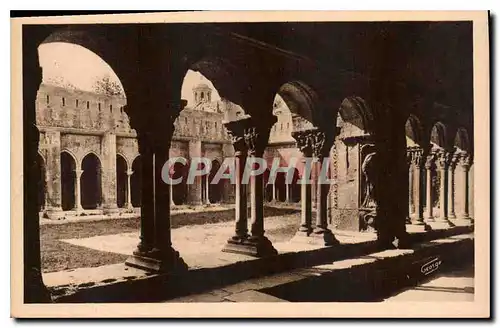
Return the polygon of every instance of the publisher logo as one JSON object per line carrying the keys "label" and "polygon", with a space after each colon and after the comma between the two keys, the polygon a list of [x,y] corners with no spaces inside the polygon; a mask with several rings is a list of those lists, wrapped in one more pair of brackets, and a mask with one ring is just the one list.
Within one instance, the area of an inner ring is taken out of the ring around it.
{"label": "publisher logo", "polygon": [[431,259],[424,264],[422,265],[420,270],[424,275],[428,275],[433,272],[434,272],[439,269],[439,265],[440,266],[442,262],[438,257]]}

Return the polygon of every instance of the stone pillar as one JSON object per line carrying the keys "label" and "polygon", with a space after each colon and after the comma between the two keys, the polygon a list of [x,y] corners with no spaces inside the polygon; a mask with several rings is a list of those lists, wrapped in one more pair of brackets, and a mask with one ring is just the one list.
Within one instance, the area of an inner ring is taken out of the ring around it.
{"label": "stone pillar", "polygon": [[447,217],[448,212],[447,203],[448,192],[447,187],[447,175],[449,160],[449,154],[444,151],[440,151],[437,155],[437,159],[436,163],[439,170],[440,175],[439,198],[439,215],[435,221],[443,227],[448,227],[452,226]]}
{"label": "stone pillar", "polygon": [[[243,240],[245,231],[242,227],[238,234],[238,221],[237,224],[237,232],[235,238],[238,244],[234,243],[230,240],[224,250],[258,257],[275,255],[278,253],[264,234],[264,216],[263,209],[264,203],[263,180],[263,174],[251,178],[250,196],[251,208],[251,236]],[[247,150],[248,157],[262,157],[267,144],[271,127],[275,123],[276,119],[273,115],[274,121],[271,119],[265,121],[269,124],[263,125],[259,125],[250,117],[240,120],[227,123],[226,125],[233,141],[233,145],[239,144],[235,148],[236,152]],[[240,202],[236,207],[240,211],[239,216],[246,208],[246,204]],[[244,191],[237,186],[237,201],[241,201],[239,193]],[[236,218],[241,221],[241,216]],[[245,208],[241,207],[245,204]]]}
{"label": "stone pillar", "polygon": [[[187,185],[188,189],[188,202],[193,205],[202,205],[202,182],[203,176],[196,176],[193,184]],[[202,145],[200,140],[190,140],[189,143],[189,154],[190,158],[198,157],[202,157]]]}
{"label": "stone pillar", "polygon": [[170,194],[170,202],[171,206],[175,206],[175,204],[173,196],[173,184],[169,184]]}
{"label": "stone pillar", "polygon": [[[258,257],[276,255],[277,251],[269,240],[264,234],[264,198],[263,187],[264,177],[261,173],[260,175],[252,176],[250,181],[251,185],[251,234],[248,240],[253,255]],[[244,138],[248,151],[248,157],[262,158],[267,145],[271,128],[277,119],[273,116],[274,120],[267,120],[267,125],[260,125],[250,118],[246,122],[244,133]]]}
{"label": "stone pillar", "polygon": [[409,154],[409,159],[408,168],[409,166],[408,172],[409,182],[408,203],[408,218],[409,222],[406,223],[411,223],[411,218],[412,218],[414,214],[413,204],[413,196],[412,198],[414,186],[413,182],[414,180],[414,175],[413,173],[415,169],[411,160],[411,154]]}
{"label": "stone pillar", "polygon": [[274,203],[277,199],[276,192],[276,185],[274,182],[272,185],[272,200]]}
{"label": "stone pillar", "polygon": [[309,129],[304,131],[296,131],[292,132],[292,136],[296,141],[296,145],[303,155],[303,159],[304,169],[302,174],[301,187],[301,223],[295,237],[309,236],[313,230],[312,225],[312,205],[311,184],[306,182],[312,173],[305,170],[307,158],[311,158],[312,154],[312,147],[311,140],[309,137]]}
{"label": "stone pillar", "polygon": [[142,164],[141,167],[142,188],[141,193],[141,213],[140,236],[140,241],[132,257],[127,260],[126,264],[142,268],[148,268],[144,265],[140,265],[140,261],[136,261],[147,257],[152,250],[154,245],[154,223],[155,218],[154,205],[154,181],[153,160],[154,156],[152,146],[151,136],[147,132],[143,133],[138,130],[138,146]]}
{"label": "stone pillar", "polygon": [[424,220],[428,222],[434,222],[433,211],[432,188],[432,171],[434,167],[434,155],[431,154],[427,156],[427,157],[425,165],[426,173],[426,211],[425,215]]}
{"label": "stone pillar", "polygon": [[38,89],[42,81],[42,70],[39,65],[38,48],[47,35],[36,28],[28,28],[24,26],[22,33],[22,87],[23,133],[22,162],[19,156],[11,156],[19,165],[23,164],[23,174],[22,178],[23,188],[23,223],[22,228],[23,234],[22,239],[23,247],[22,252],[23,278],[23,303],[46,303],[51,302],[51,296],[43,282],[41,270],[40,241],[40,229],[38,208],[37,204],[38,194],[37,186],[41,178],[39,172],[38,152],[40,133],[36,125],[36,99]]}
{"label": "stone pillar", "polygon": [[63,214],[61,204],[62,200],[61,187],[61,151],[60,132],[58,131],[48,130],[45,132],[46,144],[46,178],[47,182],[46,187],[46,204],[45,213],[49,219],[57,219],[64,215]]}
{"label": "stone pillar", "polygon": [[[323,132],[316,129],[309,129],[311,130],[298,131],[291,133],[296,141],[297,146],[302,153],[305,164],[306,158],[316,157],[311,173],[306,171],[304,166],[301,188],[301,201],[302,205],[301,218],[301,225],[294,240],[319,243],[326,246],[333,245],[338,242],[333,234],[328,228],[328,223],[327,212],[328,214],[327,201],[328,193],[331,185],[319,182],[320,171],[321,172],[324,158],[329,155],[331,146],[333,145],[333,137],[327,137]],[[311,184],[306,183],[309,173],[311,174],[312,179],[316,184],[316,221],[314,230],[312,226],[312,203],[314,203],[314,199],[312,199]],[[308,240],[302,237],[315,237]]]}
{"label": "stone pillar", "polygon": [[315,183],[317,191],[316,194],[316,226],[313,231],[313,236],[317,236],[325,246],[331,246],[339,243],[331,231],[328,227],[328,216],[327,218],[328,210],[327,199],[330,188],[330,184],[320,179],[322,171],[329,172],[323,166],[324,159],[329,157],[330,151],[334,141],[334,136],[329,136],[321,131],[317,130],[312,133],[312,145],[313,155],[316,161],[315,166],[316,166]]}
{"label": "stone pillar", "polygon": [[117,188],[116,187],[116,136],[114,133],[106,132],[102,138],[102,151],[103,155],[102,162],[102,171],[101,173],[103,189],[102,187],[103,209],[104,213],[113,213],[118,212],[116,192]]}
{"label": "stone pillar", "polygon": [[210,174],[206,174],[205,177],[205,203],[206,205],[210,205],[209,191],[210,187]]}
{"label": "stone pillar", "polygon": [[286,191],[285,189],[286,194],[286,198],[285,201],[286,203],[290,203],[291,195],[290,197],[291,188],[291,184],[286,183],[285,185]]}
{"label": "stone pillar", "polygon": [[80,186],[81,178],[82,173],[83,175],[83,170],[77,169],[75,169],[75,186],[74,190],[75,194],[75,212],[80,213],[83,209],[81,205],[81,184]]}
{"label": "stone pillar", "polygon": [[131,177],[133,173],[133,171],[132,170],[128,170],[127,173],[127,202],[126,207],[128,210],[132,210],[133,208],[132,202],[131,199]]}
{"label": "stone pillar", "polygon": [[172,108],[161,108],[156,108],[155,113],[158,117],[151,118],[145,128],[146,134],[142,140],[143,147],[141,147],[141,138],[139,138],[139,151],[141,155],[143,172],[143,182],[141,216],[141,242],[131,258],[127,260],[126,264],[135,267],[156,272],[169,272],[188,269],[186,265],[176,250],[172,247],[170,219],[170,186],[162,178],[162,170],[169,157],[169,151],[173,129],[173,120],[171,116],[164,117],[164,113],[172,113]]}
{"label": "stone pillar", "polygon": [[414,168],[413,173],[413,197],[414,213],[411,219],[412,219],[411,224],[415,226],[421,226],[425,228],[425,230],[429,230],[431,227],[424,223],[423,212],[422,192],[421,188],[422,184],[421,175],[423,167],[423,158],[422,160],[423,153],[423,149],[412,150],[411,156],[411,160]]}
{"label": "stone pillar", "polygon": [[462,220],[466,220],[470,221],[471,219],[469,212],[469,201],[468,197],[469,191],[469,185],[468,172],[470,168],[470,159],[469,155],[465,153],[461,153],[458,157],[457,168],[457,181],[457,201],[458,212],[457,218]]}
{"label": "stone pillar", "polygon": [[236,253],[245,253],[246,249],[245,243],[248,237],[247,206],[247,197],[246,184],[241,184],[247,156],[247,148],[244,139],[244,124],[238,121],[224,123],[230,137],[234,148],[235,172],[235,233],[227,242],[222,251]]}
{"label": "stone pillar", "polygon": [[454,219],[456,218],[455,211],[455,205],[454,207],[455,199],[455,177],[454,177],[456,162],[457,162],[457,158],[456,154],[453,154],[450,159],[448,170],[448,218],[450,219]]}

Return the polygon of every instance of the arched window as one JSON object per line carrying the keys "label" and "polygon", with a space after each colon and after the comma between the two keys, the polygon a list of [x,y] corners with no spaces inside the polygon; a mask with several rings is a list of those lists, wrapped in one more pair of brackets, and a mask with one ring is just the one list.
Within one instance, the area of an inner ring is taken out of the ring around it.
{"label": "arched window", "polygon": [[75,107],[79,108],[78,107],[79,105],[79,101],[77,98],[75,101]]}
{"label": "arched window", "polygon": [[46,102],[48,105],[50,101],[50,97],[48,94],[46,97]]}
{"label": "arched window", "polygon": [[87,109],[91,108],[90,107],[90,102],[88,101],[87,100],[86,105]]}
{"label": "arched window", "polygon": [[62,97],[62,106],[65,106],[65,99],[66,98]]}

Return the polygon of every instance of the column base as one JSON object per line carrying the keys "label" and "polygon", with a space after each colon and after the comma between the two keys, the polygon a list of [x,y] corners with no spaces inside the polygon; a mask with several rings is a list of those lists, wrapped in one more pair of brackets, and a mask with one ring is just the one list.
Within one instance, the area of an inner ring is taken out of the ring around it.
{"label": "column base", "polygon": [[228,240],[226,244],[222,250],[224,252],[233,253],[252,256],[257,257],[264,257],[273,256],[278,254],[277,250],[274,248],[271,242],[268,238],[264,236],[254,237],[250,236],[249,238],[243,239],[232,238]]}
{"label": "column base", "polygon": [[321,229],[319,230],[315,230],[311,232],[303,231],[298,230],[294,237],[290,240],[291,242],[302,243],[313,245],[324,246],[332,246],[340,244],[340,243],[329,229]]}
{"label": "column base", "polygon": [[180,256],[179,252],[172,248],[168,250],[162,251],[155,249],[150,251],[144,252],[138,250],[134,251],[133,255],[128,258],[125,263],[126,265],[151,272],[160,273],[182,272],[187,270],[188,266]]}
{"label": "column base", "polygon": [[109,206],[103,207],[103,214],[115,214],[119,212],[121,210],[117,207],[119,206],[114,205],[116,206]]}
{"label": "column base", "polygon": [[424,222],[418,221],[416,222],[414,221],[410,223],[412,224],[406,224],[407,231],[412,232],[422,232],[431,231],[432,229],[431,225],[428,224]]}
{"label": "column base", "polygon": [[435,222],[435,218],[431,216],[426,217],[424,219],[424,223],[426,223]]}
{"label": "column base", "polygon": [[429,223],[430,225],[433,230],[440,229],[445,229],[450,228],[455,226],[455,225],[445,218],[436,218],[434,222],[431,222]]}
{"label": "column base", "polygon": [[473,218],[469,217],[460,217],[453,219],[452,223],[456,225],[454,226],[469,226],[474,225],[474,221]]}
{"label": "column base", "polygon": [[65,215],[64,210],[63,212],[62,208],[47,208],[44,212],[43,217],[49,219],[54,220],[58,220],[64,217]]}

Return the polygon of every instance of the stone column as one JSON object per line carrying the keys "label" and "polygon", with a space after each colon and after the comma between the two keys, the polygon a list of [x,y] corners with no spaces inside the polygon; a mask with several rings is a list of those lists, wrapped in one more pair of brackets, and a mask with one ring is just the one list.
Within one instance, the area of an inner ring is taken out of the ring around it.
{"label": "stone column", "polygon": [[434,167],[434,156],[435,155],[432,154],[428,155],[425,163],[426,175],[426,211],[424,219],[428,222],[433,222],[434,220],[433,213],[432,186],[432,171]]}
{"label": "stone column", "polygon": [[154,246],[154,226],[155,222],[154,197],[154,179],[153,160],[154,156],[152,147],[152,139],[149,132],[138,131],[138,145],[141,162],[141,183],[142,187],[141,194],[141,213],[140,236],[140,241],[132,257],[127,260],[126,264],[137,267],[147,269],[148,267],[144,264],[142,264],[142,259],[148,257]]}
{"label": "stone column", "polygon": [[[260,175],[252,176],[250,181],[251,195],[251,234],[248,240],[251,249],[252,255],[260,257],[278,254],[276,250],[272,245],[268,238],[264,234],[264,200],[263,185],[264,177],[261,173]],[[266,125],[260,125],[250,118],[246,122],[244,133],[244,137],[245,143],[248,149],[248,157],[262,158],[267,145],[271,128],[274,123],[269,120]]]}
{"label": "stone column", "polygon": [[276,194],[276,185],[274,182],[272,185],[272,200],[274,203],[277,199]]}
{"label": "stone column", "polygon": [[173,196],[173,184],[169,184],[170,194],[170,202],[171,206],[175,206],[175,204]]}
{"label": "stone column", "polygon": [[[190,204],[195,205],[203,205],[202,198],[202,182],[203,176],[196,176],[193,184],[187,185],[188,189],[188,200]],[[190,140],[189,143],[189,154],[190,158],[198,157],[202,157],[202,145],[200,140]]]}
{"label": "stone column", "polygon": [[127,202],[126,207],[128,210],[132,210],[133,208],[132,202],[131,199],[131,177],[133,173],[133,171],[132,170],[128,170],[127,173]]}
{"label": "stone column", "polygon": [[326,246],[331,246],[339,243],[331,231],[328,227],[328,216],[327,218],[328,210],[327,199],[330,188],[330,184],[320,179],[322,171],[328,172],[323,166],[324,159],[329,157],[331,147],[332,147],[334,140],[333,136],[329,136],[320,130],[316,130],[311,134],[313,155],[316,161],[315,166],[316,166],[315,183],[317,192],[316,193],[316,226],[313,231],[312,236],[319,237],[321,242]]}
{"label": "stone column", "polygon": [[[170,115],[175,109],[169,108],[168,104],[161,103],[155,105],[164,105],[168,108],[159,107],[154,111],[155,117],[150,119],[147,126],[147,136],[144,141],[144,149],[139,148],[143,164],[143,183],[141,217],[141,242],[133,256],[128,259],[126,264],[135,267],[156,272],[169,272],[188,269],[186,265],[176,250],[172,247],[170,219],[170,185],[163,181],[162,174],[163,165],[169,160],[169,151],[173,129],[173,119]],[[171,113],[167,117],[163,116],[167,113]],[[141,146],[141,138],[138,142]],[[142,212],[146,208],[146,213]]]}
{"label": "stone column", "polygon": [[231,122],[224,123],[232,142],[234,148],[235,172],[235,233],[227,242],[222,251],[236,253],[245,253],[246,249],[245,242],[249,236],[248,233],[247,210],[247,195],[246,184],[241,184],[247,156],[247,150],[248,150],[244,141],[244,126],[242,122],[238,121],[233,121]]}
{"label": "stone column", "polygon": [[457,161],[457,157],[455,153],[450,157],[450,161],[448,169],[448,218],[451,219],[455,219],[456,217],[455,212],[455,208],[454,204],[455,200],[454,194],[455,196],[455,179],[454,174]]}
{"label": "stone column", "polygon": [[290,203],[290,198],[291,184],[286,183],[285,186],[286,197],[285,201],[286,203]]}
{"label": "stone column", "polygon": [[116,182],[117,178],[116,173],[116,134],[107,131],[102,138],[102,151],[103,155],[102,164],[102,170],[101,174],[102,178],[102,185],[103,209],[104,213],[116,213],[118,210],[116,192]]}
{"label": "stone column", "polygon": [[436,223],[438,223],[444,227],[448,227],[452,226],[447,217],[448,212],[447,203],[448,192],[447,187],[447,175],[449,160],[449,154],[444,151],[440,151],[437,156],[437,160],[436,162],[439,169],[440,175],[440,182],[439,204],[440,202],[439,211],[439,215],[436,219]]}
{"label": "stone column", "polygon": [[75,192],[75,212],[80,213],[83,209],[81,205],[81,183],[80,185],[81,179],[81,175],[83,174],[83,170],[77,169],[75,169]]}
{"label": "stone column", "polygon": [[210,187],[210,183],[209,179],[210,175],[208,172],[205,176],[205,203],[206,205],[210,205],[209,191]]}
{"label": "stone column", "polygon": [[413,196],[412,198],[413,193],[414,185],[413,186],[414,175],[413,173],[415,169],[411,160],[411,154],[407,154],[409,160],[408,163],[408,170],[409,182],[408,203],[408,218],[409,222],[406,223],[411,223],[411,218],[413,217],[414,213],[412,201],[413,201]]}
{"label": "stone column", "polygon": [[427,228],[431,227],[424,223],[423,213],[422,190],[421,189],[422,183],[421,176],[423,160],[422,158],[423,154],[423,150],[419,149],[412,151],[411,159],[413,164],[414,169],[413,184],[413,194],[414,214],[412,218],[411,224],[417,226],[423,226]]}
{"label": "stone column", "polygon": [[469,201],[468,196],[469,190],[468,172],[470,168],[470,156],[466,153],[462,153],[458,156],[457,169],[458,177],[457,192],[457,198],[458,212],[457,218],[463,220],[471,220],[469,212]]}
{"label": "stone column", "polygon": [[62,200],[61,187],[61,151],[60,132],[58,131],[48,130],[45,132],[46,144],[46,177],[47,181],[46,188],[46,197],[47,205],[45,211],[49,219],[59,219],[63,214],[61,204]]}
{"label": "stone column", "polygon": [[292,132],[292,136],[296,141],[296,145],[303,155],[303,159],[304,169],[302,174],[301,187],[301,223],[296,235],[298,237],[309,236],[313,230],[312,225],[312,206],[311,184],[306,182],[310,176],[311,172],[306,172],[305,168],[306,166],[306,159],[312,157],[312,148],[311,139],[309,136],[310,130],[306,130],[304,131],[296,131]]}

